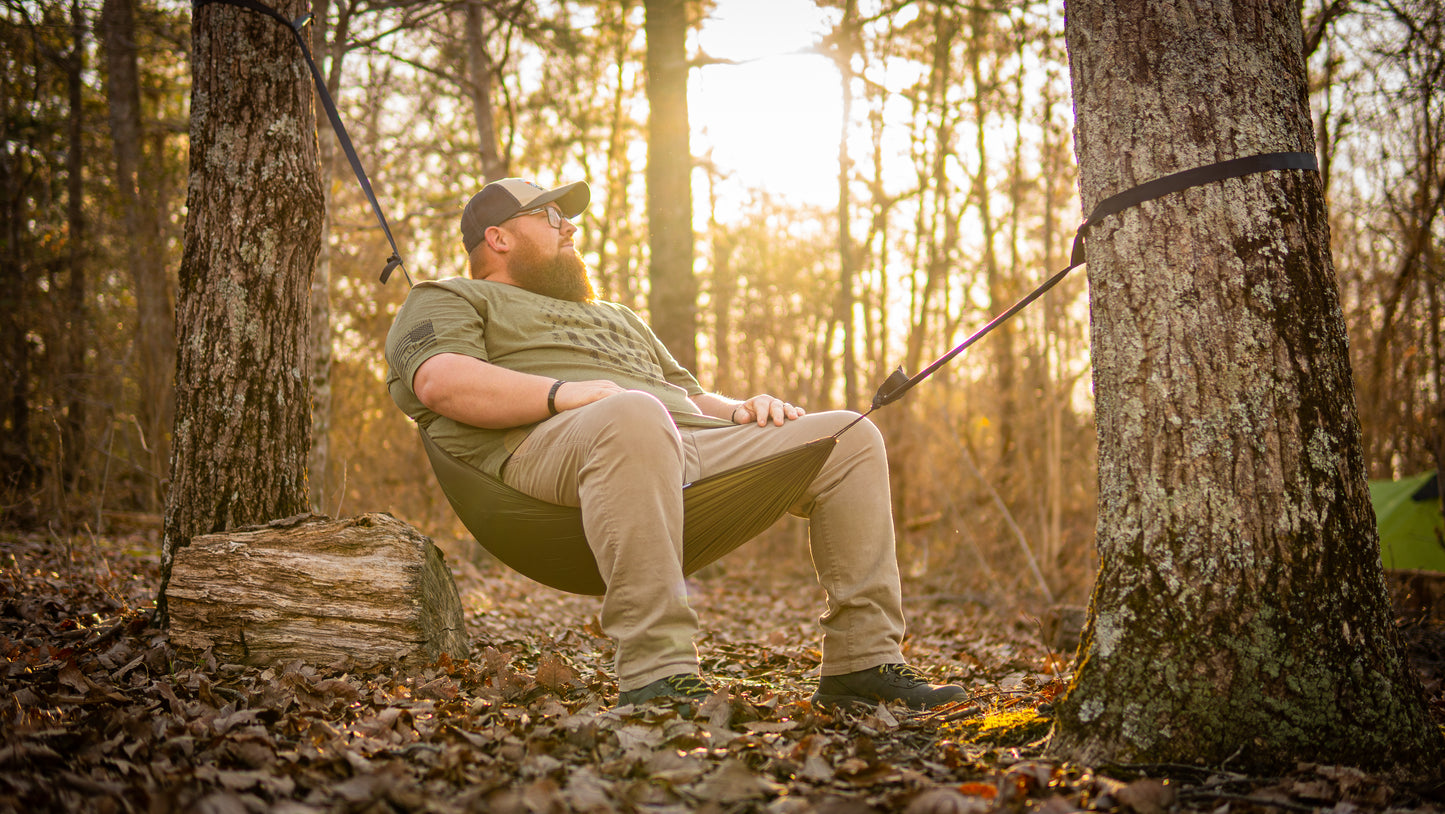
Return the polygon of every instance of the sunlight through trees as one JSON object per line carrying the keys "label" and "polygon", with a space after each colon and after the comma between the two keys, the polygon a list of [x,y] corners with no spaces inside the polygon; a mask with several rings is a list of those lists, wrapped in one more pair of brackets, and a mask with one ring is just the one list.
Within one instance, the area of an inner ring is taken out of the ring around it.
{"label": "sunlight through trees", "polygon": [[[311,41],[414,276],[431,279],[464,273],[455,222],[463,202],[488,178],[510,172],[547,184],[586,177],[595,195],[578,237],[601,294],[646,314],[674,293],[694,309],[697,373],[735,395],[770,388],[817,409],[861,406],[893,367],[919,369],[1064,265],[1080,212],[1060,3],[802,2],[771,18],[764,2],[681,3],[691,143],[680,157],[691,186],[691,255],[665,284],[653,272],[658,224],[648,222],[649,2],[510,0],[330,0],[312,5]],[[84,526],[98,531],[124,513],[158,513],[170,484],[168,322],[181,266],[190,124],[190,5],[172,0],[29,0],[0,7],[5,275],[0,290],[0,488],[4,522]],[[1445,237],[1445,86],[1440,83],[1442,11],[1431,2],[1312,0],[1304,5],[1310,95],[1369,474],[1386,478],[1437,467],[1441,443],[1440,247]],[[913,575],[1001,603],[1083,602],[1094,577],[1095,457],[1086,282],[1080,273],[877,418],[889,442],[902,560]],[[408,424],[386,398],[381,344],[406,282],[377,283],[388,249],[322,118],[316,119],[327,213],[311,299],[314,445],[309,485],[312,506],[331,515],[387,510],[437,535],[460,534]],[[754,547],[757,556],[794,543],[800,530],[785,523]],[[745,38],[719,36],[726,27],[786,29],[744,50]],[[299,53],[277,54],[256,71],[297,71]],[[741,150],[722,140],[742,130],[755,137]]]}

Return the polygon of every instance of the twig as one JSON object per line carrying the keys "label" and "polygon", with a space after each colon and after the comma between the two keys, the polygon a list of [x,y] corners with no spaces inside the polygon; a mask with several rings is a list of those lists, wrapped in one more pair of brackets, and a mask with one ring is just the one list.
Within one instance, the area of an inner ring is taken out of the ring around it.
{"label": "twig", "polygon": [[1268,782],[1269,778],[1259,778],[1233,772],[1219,767],[1195,764],[1163,763],[1104,763],[1097,767],[1099,770],[1112,773],[1155,777],[1163,775],[1186,774],[1203,776],[1207,779],[1213,776],[1224,776],[1224,782],[1235,783],[1259,783]]}
{"label": "twig", "polygon": [[1255,805],[1274,807],[1292,811],[1307,812],[1315,812],[1317,807],[1309,805],[1237,793],[1187,789],[1180,792],[1180,799],[1190,799],[1205,798],[1247,803]]}
{"label": "twig", "polygon": [[969,450],[960,437],[957,428],[950,421],[949,426],[962,457],[977,478],[984,486],[1006,524],[1012,531],[1030,569],[1046,602],[1051,605],[1055,603],[1055,598],[1039,567],[1026,536],[992,483],[986,478]]}

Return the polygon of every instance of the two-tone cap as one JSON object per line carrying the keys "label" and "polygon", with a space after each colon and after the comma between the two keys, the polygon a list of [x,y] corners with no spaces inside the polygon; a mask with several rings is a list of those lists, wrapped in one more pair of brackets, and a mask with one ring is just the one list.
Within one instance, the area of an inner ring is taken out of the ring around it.
{"label": "two-tone cap", "polygon": [[538,208],[555,201],[565,218],[574,218],[586,209],[590,202],[590,190],[586,183],[581,181],[568,184],[549,190],[530,181],[517,178],[509,178],[489,183],[469,200],[463,211],[460,223],[464,247],[469,254],[483,239],[487,229],[497,225],[521,212]]}

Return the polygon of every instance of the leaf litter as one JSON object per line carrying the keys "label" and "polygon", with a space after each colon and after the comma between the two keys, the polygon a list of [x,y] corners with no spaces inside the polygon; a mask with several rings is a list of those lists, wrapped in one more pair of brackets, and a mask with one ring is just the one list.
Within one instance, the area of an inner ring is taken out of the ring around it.
{"label": "leaf litter", "polygon": [[[360,672],[345,664],[248,666],[178,656],[150,621],[160,562],[154,532],[57,544],[40,536],[0,535],[0,713],[0,811],[197,812],[517,812],[791,812],[944,814],[1116,812],[1127,814],[1329,811],[1339,814],[1439,809],[1439,789],[1408,788],[1344,767],[1302,764],[1285,777],[1248,777],[1222,767],[1166,766],[1086,767],[1052,761],[1045,754],[1050,704],[1068,683],[1069,658],[1042,645],[1033,620],[946,598],[912,603],[905,655],[935,678],[968,686],[970,699],[925,714],[887,706],[832,714],[809,704],[820,661],[813,619],[821,598],[805,576],[740,563],[711,569],[689,586],[705,628],[697,641],[704,671],[720,692],[698,705],[617,707],[611,647],[598,622],[599,599],[553,593],[499,567],[452,556],[473,648],[466,660],[444,658],[422,669]],[[1404,631],[1440,719],[1442,632],[1418,625]]]}

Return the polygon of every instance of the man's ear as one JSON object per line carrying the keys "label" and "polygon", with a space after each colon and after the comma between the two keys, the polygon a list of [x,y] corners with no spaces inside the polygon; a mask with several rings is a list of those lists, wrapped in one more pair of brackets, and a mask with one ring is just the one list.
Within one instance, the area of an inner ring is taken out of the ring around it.
{"label": "man's ear", "polygon": [[513,238],[506,230],[498,226],[491,226],[486,229],[484,233],[484,239],[488,246],[495,252],[504,253],[510,250]]}

